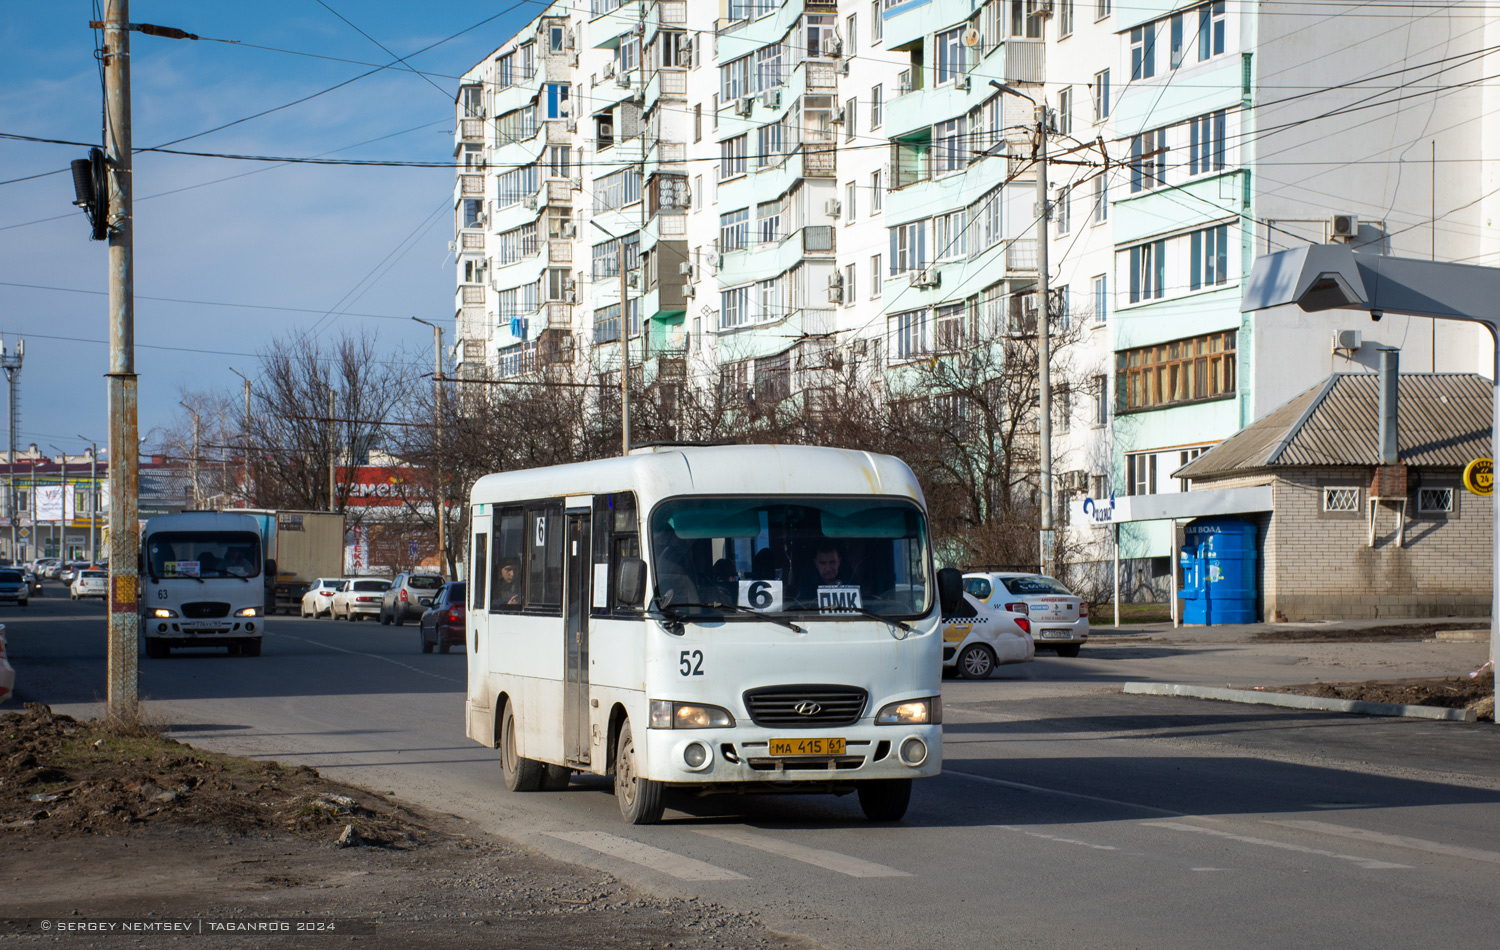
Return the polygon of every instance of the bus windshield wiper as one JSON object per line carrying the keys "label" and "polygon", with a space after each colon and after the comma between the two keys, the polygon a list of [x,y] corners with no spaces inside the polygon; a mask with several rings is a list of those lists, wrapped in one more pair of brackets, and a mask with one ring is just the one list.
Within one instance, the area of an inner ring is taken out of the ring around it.
{"label": "bus windshield wiper", "polygon": [[[749,615],[784,626],[796,633],[805,633],[804,628],[787,619],[731,603],[714,602],[710,603],[677,603],[661,604],[662,608],[668,606],[675,608],[694,608],[716,610],[726,610]],[[672,619],[680,621],[682,615],[678,614]],[[656,600],[660,605],[660,597]]]}
{"label": "bus windshield wiper", "polygon": [[841,607],[819,612],[826,614],[851,613],[859,615],[878,621],[891,624],[910,634],[913,628],[906,623],[898,619],[886,617],[858,607],[840,606]]}

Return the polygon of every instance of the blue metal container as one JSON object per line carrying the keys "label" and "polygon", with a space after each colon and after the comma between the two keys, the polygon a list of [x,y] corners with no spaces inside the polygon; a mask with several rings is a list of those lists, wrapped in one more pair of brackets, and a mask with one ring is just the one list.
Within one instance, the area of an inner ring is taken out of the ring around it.
{"label": "blue metal container", "polygon": [[1180,559],[1184,574],[1184,585],[1179,595],[1183,601],[1183,620],[1184,624],[1209,625],[1258,622],[1257,600],[1258,586],[1256,527],[1253,523],[1233,517],[1199,518],[1187,524]]}

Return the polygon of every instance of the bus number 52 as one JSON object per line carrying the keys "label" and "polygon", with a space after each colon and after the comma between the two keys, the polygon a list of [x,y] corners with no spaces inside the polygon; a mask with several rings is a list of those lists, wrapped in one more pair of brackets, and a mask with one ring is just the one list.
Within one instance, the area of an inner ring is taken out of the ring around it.
{"label": "bus number 52", "polygon": [[689,651],[685,650],[680,652],[679,664],[681,676],[703,676],[702,666],[703,658],[703,652],[699,650]]}

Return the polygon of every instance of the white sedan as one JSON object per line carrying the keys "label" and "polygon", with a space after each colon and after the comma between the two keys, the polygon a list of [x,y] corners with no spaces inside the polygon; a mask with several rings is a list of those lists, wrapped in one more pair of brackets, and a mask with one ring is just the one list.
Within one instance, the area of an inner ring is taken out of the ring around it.
{"label": "white sedan", "polygon": [[316,618],[325,615],[332,616],[331,606],[333,595],[350,579],[339,577],[333,578],[316,578],[301,599],[300,616]]}
{"label": "white sedan", "polygon": [[1061,657],[1076,657],[1089,635],[1088,603],[1074,594],[1058,580],[1041,574],[1010,572],[965,573],[963,580],[965,592],[988,604],[992,604],[1029,616],[1032,637],[1039,648],[1052,649]]}
{"label": "white sedan", "polygon": [[103,570],[87,568],[83,568],[78,570],[70,586],[70,598],[76,601],[85,597],[94,597],[105,598],[108,592],[108,572]]}
{"label": "white sedan", "polygon": [[330,610],[331,616],[335,619],[353,620],[379,616],[384,592],[391,587],[390,579],[357,578],[346,581],[333,595]]}
{"label": "white sedan", "polygon": [[989,677],[997,665],[1028,662],[1034,659],[1035,649],[1026,614],[1011,610],[998,603],[986,603],[965,591],[960,607],[942,619],[944,675],[957,675],[964,678],[981,679]]}

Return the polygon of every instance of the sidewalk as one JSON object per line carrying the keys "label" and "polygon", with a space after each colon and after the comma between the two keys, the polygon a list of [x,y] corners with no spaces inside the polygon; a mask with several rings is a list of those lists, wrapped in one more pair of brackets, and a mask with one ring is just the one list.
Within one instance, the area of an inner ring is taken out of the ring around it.
{"label": "sidewalk", "polygon": [[1260,640],[1282,641],[1317,640],[1323,635],[1336,640],[1355,639],[1365,636],[1375,639],[1386,636],[1396,639],[1428,639],[1439,633],[1448,634],[1439,639],[1489,640],[1490,622],[1489,617],[1451,617],[1404,619],[1348,620],[1173,627],[1170,621],[1113,625],[1110,612],[1106,610],[1090,618],[1090,643],[1106,642],[1112,639],[1131,641],[1150,640],[1175,643],[1242,643]]}

